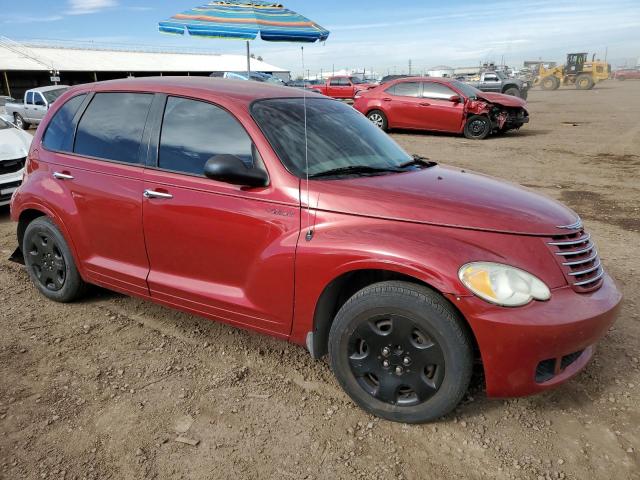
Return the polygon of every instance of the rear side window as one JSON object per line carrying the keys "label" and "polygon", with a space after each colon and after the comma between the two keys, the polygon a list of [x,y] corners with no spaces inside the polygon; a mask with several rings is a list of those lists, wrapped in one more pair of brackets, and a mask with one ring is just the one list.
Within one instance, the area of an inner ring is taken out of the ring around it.
{"label": "rear side window", "polygon": [[395,96],[414,97],[420,97],[420,82],[401,82],[390,87],[385,91],[388,93]]}
{"label": "rear side window", "polygon": [[253,167],[252,142],[249,136],[239,122],[228,112],[214,105],[199,101],[174,97],[170,97],[167,101],[162,128],[159,150],[159,168],[184,173],[196,175],[203,175],[205,164],[209,158],[221,154],[230,154],[239,157],[249,169]]}
{"label": "rear side window", "polygon": [[125,93],[97,93],[87,108],[78,125],[74,148],[74,152],[81,155],[132,164],[139,163],[139,152],[143,133],[147,117],[153,98],[153,94]]}
{"label": "rear side window", "polygon": [[49,123],[45,132],[43,140],[43,146],[47,149],[57,151],[72,151],[74,129],[73,120],[82,103],[86,97],[86,93],[74,97],[67,101],[55,114]]}

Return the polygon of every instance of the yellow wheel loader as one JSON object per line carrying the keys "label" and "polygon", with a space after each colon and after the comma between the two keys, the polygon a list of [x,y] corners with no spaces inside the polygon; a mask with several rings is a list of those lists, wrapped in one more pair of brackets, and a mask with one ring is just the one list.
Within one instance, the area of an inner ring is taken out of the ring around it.
{"label": "yellow wheel loader", "polygon": [[534,86],[540,85],[543,90],[556,90],[562,85],[566,86],[575,85],[576,89],[585,90],[593,89],[594,85],[609,78],[611,68],[609,64],[595,59],[595,53],[592,57],[591,62],[588,62],[588,53],[569,53],[567,57],[566,65],[560,66],[556,66],[546,69],[541,63],[539,66],[538,74],[534,80]]}

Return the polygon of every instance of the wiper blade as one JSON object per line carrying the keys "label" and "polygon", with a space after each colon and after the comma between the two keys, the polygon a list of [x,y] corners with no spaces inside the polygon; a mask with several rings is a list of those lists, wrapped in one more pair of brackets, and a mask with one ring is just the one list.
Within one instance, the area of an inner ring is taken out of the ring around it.
{"label": "wiper blade", "polygon": [[315,178],[331,176],[358,174],[397,172],[402,172],[402,170],[398,168],[386,167],[373,167],[365,165],[350,165],[352,166],[341,167],[325,171],[310,175],[310,178]]}
{"label": "wiper blade", "polygon": [[417,165],[421,165],[427,168],[437,165],[437,162],[432,161],[425,157],[418,155],[412,155],[412,159],[399,165],[399,168],[405,168],[411,166]]}

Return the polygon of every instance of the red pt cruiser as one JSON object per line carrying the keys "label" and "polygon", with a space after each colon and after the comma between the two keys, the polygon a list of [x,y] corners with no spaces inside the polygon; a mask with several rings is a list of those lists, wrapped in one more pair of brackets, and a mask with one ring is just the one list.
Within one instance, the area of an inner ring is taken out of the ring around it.
{"label": "red pt cruiser", "polygon": [[571,378],[589,362],[597,342],[613,322],[622,296],[600,263],[595,247],[575,213],[558,203],[517,186],[406,154],[394,141],[351,107],[321,96],[291,89],[241,81],[167,77],[160,79],[123,80],[74,87],[55,103],[36,133],[27,162],[25,181],[13,196],[11,210],[24,263],[36,287],[49,299],[66,303],[79,298],[87,284],[94,284],[304,345],[316,359],[328,353],[333,371],[349,396],[366,411],[394,421],[423,422],[438,418],[456,407],[468,387],[474,360],[482,360],[488,396],[520,396],[542,391]]}

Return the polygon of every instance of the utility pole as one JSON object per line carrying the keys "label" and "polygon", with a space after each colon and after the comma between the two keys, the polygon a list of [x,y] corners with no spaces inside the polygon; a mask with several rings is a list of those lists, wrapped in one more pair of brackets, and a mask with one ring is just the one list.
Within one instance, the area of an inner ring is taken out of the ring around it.
{"label": "utility pole", "polygon": [[412,61],[413,60],[409,59],[408,66],[409,71],[408,69],[409,76],[411,76],[412,72]]}

